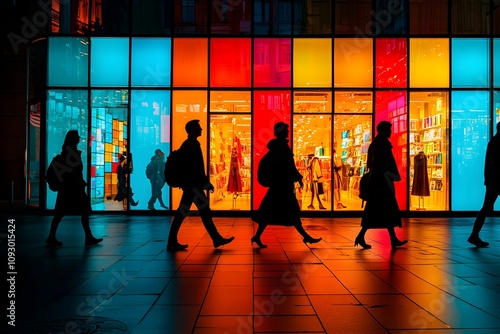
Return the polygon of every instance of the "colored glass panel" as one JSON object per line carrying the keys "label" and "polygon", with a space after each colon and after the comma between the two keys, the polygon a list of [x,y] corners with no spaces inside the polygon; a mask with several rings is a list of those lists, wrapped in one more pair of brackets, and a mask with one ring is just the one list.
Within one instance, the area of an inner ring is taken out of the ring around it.
{"label": "colored glass panel", "polygon": [[130,177],[130,185],[133,190],[135,199],[142,199],[137,206],[131,206],[130,210],[145,210],[151,207],[159,209],[162,202],[167,206],[171,208],[170,199],[170,193],[167,186],[160,189],[157,195],[161,197],[162,201],[149,202],[145,199],[151,199],[153,188],[157,186],[154,181],[147,178],[145,173],[146,167],[153,159],[156,150],[161,150],[164,155],[162,163],[164,164],[166,158],[171,150],[170,142],[171,138],[170,130],[171,118],[170,102],[171,96],[170,91],[156,90],[132,90],[131,96],[130,151],[133,155],[133,161],[135,173],[132,173]]}
{"label": "colored glass panel", "polygon": [[496,38],[494,39],[493,40],[493,85],[496,89],[500,87],[500,39]]}
{"label": "colored glass panel", "polygon": [[128,85],[129,73],[129,38],[124,38],[91,37],[92,46],[91,59],[91,86],[104,86],[102,87],[118,86],[122,87]]}
{"label": "colored glass panel", "polygon": [[137,87],[166,87],[170,86],[171,76],[171,38],[132,38],[131,75],[131,85]]}
{"label": "colored glass panel", "polygon": [[398,170],[401,177],[401,181],[395,182],[396,196],[400,210],[406,210],[408,201],[407,180],[407,168],[408,164],[407,159],[407,115],[408,117],[407,108],[406,92],[402,91],[380,91],[375,93],[375,120],[374,129],[382,121],[389,121],[392,125],[392,133],[390,140],[393,146],[392,152],[398,165]]}
{"label": "colored glass panel", "polygon": [[293,83],[294,87],[331,87],[332,79],[332,63],[331,42],[331,38],[295,38],[293,41]]}
{"label": "colored glass panel", "polygon": [[449,61],[449,39],[445,38],[410,38],[409,67],[410,65],[410,88],[449,88],[449,70],[450,66]]}
{"label": "colored glass panel", "polygon": [[282,35],[290,35],[292,31],[291,29],[292,23],[292,3],[288,0],[256,0],[254,2],[253,13],[254,35],[265,35],[269,36]]}
{"label": "colored glass panel", "polygon": [[[82,151],[81,157],[83,164],[83,178],[88,181],[87,168],[88,161],[87,156],[87,148],[89,147],[88,128],[88,120],[89,116],[88,107],[88,94],[87,90],[49,90],[47,93],[46,144],[46,161],[49,163],[56,155],[61,153],[61,148],[63,144],[66,133],[70,130],[78,130],[80,138],[80,142],[77,148]],[[52,191],[45,184],[46,190],[46,209],[54,209],[57,193]]]}
{"label": "colored glass panel", "polygon": [[48,42],[47,81],[48,86],[70,86],[83,87],[88,85],[88,66],[89,43],[87,38],[79,37],[48,37]]}
{"label": "colored glass panel", "polygon": [[374,32],[374,21],[372,15],[373,6],[371,0],[335,0],[335,7],[334,11],[335,15],[335,34],[342,34],[362,36],[372,36]]}
{"label": "colored glass panel", "polygon": [[334,83],[335,87],[373,87],[373,39],[369,38],[339,38],[334,40]]}
{"label": "colored glass panel", "polygon": [[[208,123],[207,106],[207,91],[203,90],[190,90],[188,91],[174,90],[172,97],[172,142],[171,149],[174,150],[178,149],[187,138],[187,134],[185,130],[185,125],[188,121],[196,119],[200,121],[200,124],[203,130],[201,136],[197,138],[200,143],[204,158],[205,166],[208,162],[207,149],[207,139],[210,134]],[[172,190],[172,204],[173,208],[177,208],[179,204],[182,193],[181,189],[173,188]],[[204,171],[208,174],[206,167]],[[165,152],[168,157],[169,153]],[[192,208],[195,208],[194,203]]]}
{"label": "colored glass panel", "polygon": [[253,68],[254,78],[254,87],[290,87],[291,83],[291,39],[287,38],[254,38],[254,64]]}
{"label": "colored glass panel", "polygon": [[[255,91],[253,96],[254,100],[253,127],[252,143],[253,149],[252,181],[253,187],[253,202],[252,209],[257,210],[268,188],[262,187],[257,180],[257,169],[260,161],[264,154],[268,151],[267,147],[268,141],[274,138],[273,127],[278,122],[284,122],[291,125],[291,104],[290,106],[291,95],[291,91]],[[290,132],[292,132],[292,126],[290,126]]]}
{"label": "colored glass panel", "polygon": [[406,88],[407,82],[407,46],[406,39],[400,38],[378,38],[376,41],[376,65],[375,67],[376,87],[383,88]]}
{"label": "colored glass panel", "polygon": [[406,34],[408,29],[407,24],[407,1],[398,1],[376,0],[374,10],[372,13],[373,19],[372,19],[375,35],[384,36],[391,36],[398,35],[400,36]]}
{"label": "colored glass panel", "polygon": [[459,211],[478,210],[481,208],[485,192],[484,181],[484,166],[486,147],[490,137],[490,129],[491,121],[489,107],[489,92],[476,90],[472,91],[452,91],[451,100],[451,140],[451,161],[453,162],[451,166],[451,176],[452,180],[451,191],[451,207],[452,211]]}
{"label": "colored glass panel", "polygon": [[51,24],[51,33],[70,34],[78,34],[82,35],[88,33],[89,23],[89,16],[90,12],[94,11],[100,6],[100,2],[92,1],[93,8],[89,11],[89,1],[85,0],[75,0],[73,1],[52,1],[46,5],[40,4],[40,10],[34,14],[32,22],[29,22],[30,31],[29,34],[31,34],[31,27],[35,28],[41,28],[46,24],[45,20],[47,20],[46,13],[45,11],[50,14],[50,10],[52,11]]}
{"label": "colored glass panel", "polygon": [[424,35],[428,34],[433,35],[443,35],[447,34],[448,28],[448,0],[421,0],[417,1],[409,1],[409,11],[410,35]]}
{"label": "colored glass panel", "polygon": [[250,87],[251,83],[251,38],[212,38],[210,46],[210,87]]}
{"label": "colored glass panel", "polygon": [[490,70],[490,54],[489,39],[481,38],[454,38],[451,40],[452,50],[451,70],[452,88],[480,88],[489,87],[491,81]]}
{"label": "colored glass panel", "polygon": [[208,84],[208,38],[175,38],[173,44],[173,87],[206,87]]}

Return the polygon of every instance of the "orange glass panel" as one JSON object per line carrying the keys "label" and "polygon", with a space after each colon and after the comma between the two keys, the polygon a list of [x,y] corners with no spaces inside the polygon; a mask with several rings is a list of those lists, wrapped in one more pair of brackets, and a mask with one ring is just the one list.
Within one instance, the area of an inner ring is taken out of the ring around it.
{"label": "orange glass panel", "polygon": [[331,38],[295,38],[293,41],[293,83],[294,87],[331,87],[332,81],[332,63],[331,42]]}
{"label": "orange glass panel", "polygon": [[335,87],[373,87],[373,40],[369,38],[340,38],[334,40],[334,83]]}
{"label": "orange glass panel", "polygon": [[205,38],[175,38],[173,41],[173,86],[180,87],[207,87],[208,83],[208,40]]}
{"label": "orange glass panel", "polygon": [[445,88],[449,87],[449,69],[450,65],[449,58],[449,38],[410,38],[409,64],[410,68],[410,87],[415,88]]}

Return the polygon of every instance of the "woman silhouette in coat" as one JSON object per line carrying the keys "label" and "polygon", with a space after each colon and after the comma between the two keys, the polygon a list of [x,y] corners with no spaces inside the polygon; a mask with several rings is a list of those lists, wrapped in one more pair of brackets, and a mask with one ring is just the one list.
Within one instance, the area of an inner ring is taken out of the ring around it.
{"label": "woman silhouette in coat", "polygon": [[322,240],[321,238],[313,238],[304,230],[300,216],[300,207],[294,193],[294,188],[295,182],[299,182],[301,189],[303,186],[303,177],[297,169],[294,162],[293,154],[288,144],[289,126],[283,122],[279,122],[274,125],[274,134],[276,138],[270,140],[267,146],[273,162],[269,171],[270,175],[271,183],[267,192],[256,214],[253,219],[258,225],[257,233],[251,238],[252,245],[255,242],[260,248],[264,248],[268,246],[263,244],[260,238],[267,226],[271,225],[294,226],[297,231],[302,235],[304,243],[316,243]]}
{"label": "woman silhouette in coat", "polygon": [[407,243],[407,240],[400,241],[395,234],[394,226],[402,227],[401,216],[395,194],[394,182],[401,180],[395,159],[392,152],[392,145],[389,139],[392,133],[392,124],[387,121],[381,121],[377,126],[377,135],[369,147],[367,165],[371,172],[369,183],[368,199],[363,214],[361,222],[362,227],[358,235],[355,240],[355,246],[360,245],[365,249],[371,248],[371,245],[365,243],[364,236],[368,229],[377,228],[386,228],[390,236],[392,249]]}

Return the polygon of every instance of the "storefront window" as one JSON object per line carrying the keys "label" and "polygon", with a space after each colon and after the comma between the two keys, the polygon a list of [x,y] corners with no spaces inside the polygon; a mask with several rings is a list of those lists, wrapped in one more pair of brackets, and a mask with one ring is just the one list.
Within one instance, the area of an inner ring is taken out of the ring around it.
{"label": "storefront window", "polygon": [[359,196],[359,183],[361,176],[368,170],[366,169],[368,148],[373,138],[372,129],[372,115],[345,114],[345,115],[334,115],[334,128],[333,155],[332,185],[334,205],[335,210],[348,210],[353,211],[362,210],[362,202]]}
{"label": "storefront window", "polygon": [[448,0],[421,0],[417,1],[409,1],[409,13],[410,35],[424,35],[428,34],[433,35],[446,35],[448,31]]}
{"label": "storefront window", "polygon": [[49,86],[66,86],[86,87],[88,84],[88,76],[89,60],[88,56],[89,52],[89,42],[87,38],[79,37],[50,37],[48,40],[48,76],[47,80]]}
{"label": "storefront window", "polygon": [[164,183],[157,183],[158,178],[147,173],[149,163],[155,171],[164,166],[166,158],[171,150],[170,142],[171,138],[170,127],[171,123],[170,100],[170,91],[152,90],[132,90],[131,109],[130,136],[131,147],[130,151],[133,161],[133,171],[130,177],[130,185],[134,202],[138,202],[137,206],[130,204],[130,210],[161,210],[171,206],[170,201],[170,188]]}
{"label": "storefront window", "polygon": [[410,169],[410,210],[448,210],[448,191],[449,187],[448,166],[448,120],[449,104],[448,92],[411,92],[409,107],[410,112],[409,147]]}
{"label": "storefront window", "polygon": [[254,148],[252,176],[253,192],[253,202],[252,209],[257,210],[264,196],[267,189],[260,185],[257,180],[257,168],[261,159],[268,150],[267,145],[269,141],[274,138],[273,129],[274,125],[278,122],[284,122],[290,125],[291,136],[293,127],[291,121],[291,91],[263,91],[259,90],[254,92],[253,133],[252,140],[252,144]]}
{"label": "storefront window", "polygon": [[370,91],[335,91],[335,113],[372,113],[373,97],[373,93]]}
{"label": "storefront window", "polygon": [[[171,1],[167,0],[144,1],[138,0],[134,0],[133,4],[132,27],[134,35],[170,35],[172,30],[171,28],[172,20]],[[194,0],[192,0],[193,4],[192,8],[194,9]],[[181,3],[186,3],[190,1],[184,1]]]}
{"label": "storefront window", "polygon": [[186,0],[188,1],[175,1],[174,16],[174,31],[176,35],[206,34],[208,31],[208,19],[207,15],[212,2],[206,1]]}
{"label": "storefront window", "polygon": [[371,36],[374,32],[372,12],[372,0],[335,0],[335,32],[337,35],[344,34],[348,35]]}
{"label": "storefront window", "polygon": [[254,38],[254,64],[253,68],[254,78],[254,87],[290,87],[291,83],[291,39],[287,38]]}
{"label": "storefront window", "polygon": [[[85,34],[93,28],[89,26],[89,16],[91,9],[87,0],[80,0],[66,1],[57,0],[42,4],[45,5],[50,4],[52,12],[52,20],[51,29],[52,33],[67,34]],[[101,1],[97,0],[91,1],[94,5],[93,10],[100,6]]]}
{"label": "storefront window", "polygon": [[109,87],[114,86],[123,87],[128,86],[129,74],[129,38],[116,38],[94,37],[90,39],[92,44],[91,61],[91,86],[95,87],[98,86]]}
{"label": "storefront window", "polygon": [[490,86],[491,79],[490,52],[490,39],[480,38],[475,39],[467,38],[451,38],[452,53],[451,65],[452,81],[452,88],[485,88]]}
{"label": "storefront window", "polygon": [[449,38],[410,38],[409,58],[410,70],[409,75],[411,88],[449,88],[449,83],[450,68],[449,61]]}
{"label": "storefront window", "polygon": [[208,38],[175,38],[173,44],[173,63],[172,68],[174,68],[173,75],[173,86],[178,87],[208,87]]}
{"label": "storefront window", "polygon": [[334,83],[335,87],[373,87],[373,39],[369,38],[338,38],[334,40]]}
{"label": "storefront window", "polygon": [[252,3],[252,1],[233,0],[235,1],[215,1],[211,2],[211,34],[217,34],[247,35],[251,33]]}
{"label": "storefront window", "polygon": [[332,65],[331,38],[295,38],[293,41],[293,83],[294,87],[298,87],[302,88],[309,87],[331,87],[332,79]]}
{"label": "storefront window", "polygon": [[451,148],[451,160],[453,163],[451,166],[451,177],[453,181],[451,189],[451,209],[454,211],[475,211],[481,208],[484,197],[484,167],[485,155],[487,144],[490,138],[490,130],[491,122],[489,106],[490,104],[489,92],[476,90],[472,91],[452,91],[451,100]]}
{"label": "storefront window", "polygon": [[250,87],[251,83],[251,38],[212,38],[210,46],[210,87]]}
{"label": "storefront window", "polygon": [[490,11],[490,0],[464,0],[460,1],[450,1],[451,11],[451,31],[453,35],[485,35],[490,33],[490,23],[491,15],[489,15]]}
{"label": "storefront window", "polygon": [[495,125],[496,127],[496,123],[500,122],[500,91],[494,91],[494,103],[493,107],[495,120]]}
{"label": "storefront window", "polygon": [[[207,119],[207,91],[203,90],[178,90],[173,91],[172,100],[172,143],[171,150],[177,150],[187,138],[187,134],[185,130],[186,123],[191,120],[198,120],[202,129],[202,133],[198,140],[200,142],[205,164],[208,164],[207,147],[207,138],[209,138],[210,132]],[[173,209],[177,209],[182,193],[181,189],[176,188],[172,188],[172,203]],[[194,210],[195,205],[191,206]],[[168,156],[170,152],[165,154]],[[208,174],[207,170],[204,171]]]}
{"label": "storefront window", "polygon": [[294,1],[294,34],[297,35],[320,34],[331,34],[332,18],[331,14],[332,8],[331,1],[315,0],[311,0],[309,1]]}
{"label": "storefront window", "polygon": [[389,121],[392,125],[392,134],[390,140],[393,146],[392,152],[398,165],[398,170],[401,177],[401,181],[395,183],[396,195],[400,210],[407,210],[408,195],[407,186],[407,172],[408,166],[407,157],[408,137],[407,120],[407,100],[405,91],[377,91],[375,97],[375,118],[374,129],[382,121]]}
{"label": "storefront window", "polygon": [[301,192],[298,189],[298,199],[302,210],[331,210],[333,184],[332,173],[332,145],[331,134],[332,118],[331,114],[327,115],[305,115],[295,114],[293,118],[294,123],[293,130],[293,149],[296,166],[303,177],[304,186]]}
{"label": "storefront window", "polygon": [[166,87],[170,86],[171,74],[171,38],[132,38],[132,48],[131,85],[137,87]]}
{"label": "storefront window", "polygon": [[326,91],[319,90],[311,91],[302,91],[294,91],[294,113],[332,113],[332,95],[331,91]]}
{"label": "storefront window", "polygon": [[376,64],[375,68],[376,82],[376,87],[383,88],[406,88],[407,84],[407,43],[405,38],[378,38],[376,41]]}
{"label": "storefront window", "polygon": [[122,203],[114,201],[114,197],[118,194],[117,177],[119,158],[121,154],[130,155],[128,144],[127,135],[128,118],[127,113],[129,101],[128,91],[124,90],[92,90],[91,115],[91,171],[90,194],[92,208],[98,210],[123,210]]}
{"label": "storefront window", "polygon": [[497,39],[493,39],[493,86],[496,88],[500,88],[500,39],[496,38]]}
{"label": "storefront window", "polygon": [[[78,130],[80,137],[80,142],[77,148],[82,151],[81,158],[82,157],[84,178],[88,183],[87,173],[86,175],[88,162],[87,155],[89,145],[88,130],[88,95],[87,90],[49,90],[47,93],[47,112],[46,135],[46,162],[50,162],[56,155],[61,153],[61,148],[64,142],[66,134],[69,130]],[[55,205],[55,201],[57,193],[52,191],[46,185],[46,209],[53,209]]]}
{"label": "storefront window", "polygon": [[254,27],[254,35],[265,35],[269,36],[278,35],[291,35],[292,0],[255,0],[253,9]]}

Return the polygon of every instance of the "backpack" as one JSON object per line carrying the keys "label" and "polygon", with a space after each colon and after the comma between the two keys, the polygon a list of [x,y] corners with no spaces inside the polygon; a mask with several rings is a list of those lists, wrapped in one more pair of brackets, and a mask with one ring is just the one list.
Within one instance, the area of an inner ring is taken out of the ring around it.
{"label": "backpack", "polygon": [[154,176],[154,170],[153,161],[151,161],[146,167],[146,176],[148,179],[152,179]]}
{"label": "backpack", "polygon": [[258,183],[264,187],[268,187],[271,185],[273,177],[272,174],[272,168],[273,170],[272,161],[272,157],[269,151],[262,157],[262,158],[259,163],[257,173],[257,177]]}
{"label": "backpack", "polygon": [[53,158],[46,172],[45,179],[48,185],[49,189],[55,192],[60,191],[63,180],[63,174],[67,171],[71,171],[71,169],[67,166],[61,162],[62,156],[58,155]]}
{"label": "backpack", "polygon": [[[363,200],[363,202],[368,200],[369,196],[368,197],[369,187],[369,181],[371,172],[369,171],[362,176],[359,183],[359,198]],[[362,206],[363,208],[363,204],[362,202]]]}
{"label": "backpack", "polygon": [[165,182],[171,187],[181,188],[185,183],[185,169],[184,165],[183,156],[179,149],[171,152],[167,158],[165,164],[164,174],[165,178]]}

